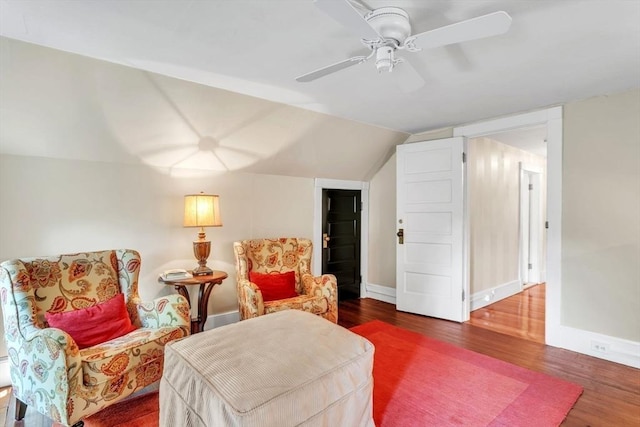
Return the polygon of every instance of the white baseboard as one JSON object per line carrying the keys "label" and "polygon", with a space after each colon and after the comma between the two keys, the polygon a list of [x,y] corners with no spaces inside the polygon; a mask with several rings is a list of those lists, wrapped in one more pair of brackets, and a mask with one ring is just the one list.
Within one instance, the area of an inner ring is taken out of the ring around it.
{"label": "white baseboard", "polygon": [[522,290],[522,284],[518,279],[495,287],[472,294],[470,302],[470,310],[473,311],[491,304],[508,297],[516,294]]}
{"label": "white baseboard", "polygon": [[10,367],[8,356],[3,356],[5,357],[0,357],[0,387],[11,386]]}
{"label": "white baseboard", "polygon": [[240,315],[238,310],[224,313],[214,314],[208,316],[204,326],[204,330],[207,330],[219,327],[238,322],[240,319]]}
{"label": "white baseboard", "polygon": [[368,283],[366,286],[366,297],[389,303],[396,305],[396,288],[374,284]]}
{"label": "white baseboard", "polygon": [[640,369],[640,342],[636,342],[606,335],[565,326],[560,326],[560,330],[551,337],[547,337],[547,344],[606,360],[622,364]]}

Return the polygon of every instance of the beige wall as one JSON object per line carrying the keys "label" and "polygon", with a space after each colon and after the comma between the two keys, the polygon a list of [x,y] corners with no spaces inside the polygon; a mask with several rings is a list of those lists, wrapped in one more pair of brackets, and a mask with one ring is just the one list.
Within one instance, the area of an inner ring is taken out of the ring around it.
{"label": "beige wall", "polygon": [[467,171],[469,219],[470,233],[470,290],[471,294],[519,280],[519,226],[520,218],[519,163],[535,166],[543,171],[543,187],[546,186],[546,159],[485,137],[469,139]]}
{"label": "beige wall", "polygon": [[369,256],[368,281],[371,284],[390,287],[395,287],[396,278],[395,263],[396,255],[395,250],[396,218],[396,157],[395,152],[370,182],[369,195]]}
{"label": "beige wall", "polygon": [[[140,251],[142,256],[140,291],[142,297],[147,300],[175,291],[157,282],[157,275],[167,268],[191,268],[197,265],[192,253],[192,241],[196,239],[197,229],[182,227],[183,194],[204,191],[220,195],[223,227],[206,229],[207,236],[212,242],[212,253],[207,264],[211,267],[228,272],[229,278],[213,290],[209,305],[210,314],[237,310],[232,241],[256,237],[299,236],[313,238],[313,179],[239,173],[177,178],[152,168],[133,165],[4,155],[0,155],[0,260],[22,257],[127,247]],[[5,354],[3,341],[0,356]]]}
{"label": "beige wall", "polygon": [[445,128],[428,131],[423,132],[411,135],[404,143],[410,143],[440,139],[449,138],[453,137],[453,127],[448,127],[450,128]]}
{"label": "beige wall", "polygon": [[639,342],[640,334],[640,89],[619,94],[604,96],[567,104],[564,110],[562,237],[562,325]]}

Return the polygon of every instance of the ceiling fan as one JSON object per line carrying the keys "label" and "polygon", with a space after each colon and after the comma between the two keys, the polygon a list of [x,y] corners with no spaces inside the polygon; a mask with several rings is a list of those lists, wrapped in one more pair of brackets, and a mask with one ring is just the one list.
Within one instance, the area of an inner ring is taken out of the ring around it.
{"label": "ceiling fan", "polygon": [[[349,0],[314,0],[315,5],[324,12],[360,36],[363,44],[371,50],[368,54],[349,58],[300,76],[295,79],[299,82],[309,82],[346,68],[363,63],[375,56],[375,66],[379,72],[386,71],[391,72],[398,63],[405,62],[402,58],[396,57],[396,51],[403,50],[413,52],[503,34],[509,29],[512,19],[505,11],[495,12],[417,34],[412,35],[409,15],[403,9],[396,7],[384,7],[370,10],[363,16]],[[405,63],[402,67],[410,68],[413,73],[408,75],[421,81],[417,84],[421,86],[424,82],[417,72],[409,64]]]}

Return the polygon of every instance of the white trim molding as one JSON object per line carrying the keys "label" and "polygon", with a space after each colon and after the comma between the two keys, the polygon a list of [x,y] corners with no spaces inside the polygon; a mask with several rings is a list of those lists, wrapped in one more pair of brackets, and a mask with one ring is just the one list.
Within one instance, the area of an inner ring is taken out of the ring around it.
{"label": "white trim molding", "polygon": [[478,137],[498,132],[516,129],[520,128],[545,124],[554,119],[562,119],[562,107],[558,106],[547,109],[514,115],[510,116],[457,127],[453,129],[453,136],[474,137]]}
{"label": "white trim molding", "polygon": [[240,321],[240,314],[238,310],[221,313],[208,315],[203,329],[206,330],[212,329],[230,324],[235,323]]}
{"label": "white trim molding", "polygon": [[573,351],[640,369],[640,343],[615,337],[565,326],[561,326],[557,334],[563,345],[563,348]]}
{"label": "white trim molding", "polygon": [[520,280],[515,280],[472,294],[470,300],[471,311],[487,306],[503,299],[514,295],[522,291],[522,285]]}
{"label": "white trim molding", "polygon": [[[368,272],[368,253],[369,207],[369,183],[360,181],[339,180],[316,178],[314,184],[314,207],[313,230],[313,244],[315,248],[322,248],[322,193],[323,189],[353,190],[361,190],[361,196],[362,208],[361,217],[361,242],[360,265],[361,275],[360,296],[365,297],[367,292],[366,287]],[[320,275],[322,268],[322,251],[317,249],[313,254],[312,271],[314,275]]]}
{"label": "white trim molding", "polygon": [[380,285],[368,283],[366,286],[366,297],[385,302],[396,305],[396,288]]}

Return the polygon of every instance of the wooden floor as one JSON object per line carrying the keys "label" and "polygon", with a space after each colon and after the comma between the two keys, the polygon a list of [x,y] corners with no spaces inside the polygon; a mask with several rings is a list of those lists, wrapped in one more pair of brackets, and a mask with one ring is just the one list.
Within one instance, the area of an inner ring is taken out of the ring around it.
{"label": "wooden floor", "polygon": [[[537,336],[534,332],[524,334],[526,339],[489,330],[489,324],[457,323],[396,311],[394,305],[371,299],[361,299],[342,302],[339,308],[339,324],[348,328],[373,320],[379,320],[475,351],[510,363],[558,377],[579,384],[584,388],[584,392],[562,425],[567,426],[640,427],[640,370],[569,351],[547,346],[530,338]],[[51,422],[44,417],[28,409],[23,427],[51,427]],[[6,427],[18,427],[13,422],[13,401],[7,415]],[[524,312],[530,312],[532,307]]]}
{"label": "wooden floor", "polygon": [[546,285],[542,283],[528,288],[517,294],[471,312],[469,324],[509,335],[545,344],[545,305]]}
{"label": "wooden floor", "polygon": [[526,339],[511,336],[467,323],[457,323],[396,311],[394,305],[370,299],[363,299],[340,303],[339,323],[347,328],[376,319],[478,352],[525,368],[555,376],[582,385],[584,391],[562,426],[640,427],[640,370],[546,345]]}

